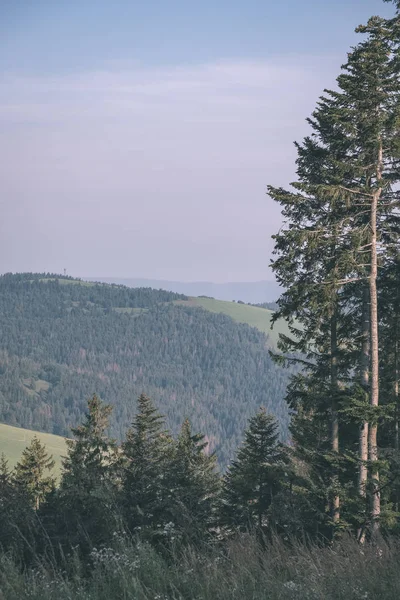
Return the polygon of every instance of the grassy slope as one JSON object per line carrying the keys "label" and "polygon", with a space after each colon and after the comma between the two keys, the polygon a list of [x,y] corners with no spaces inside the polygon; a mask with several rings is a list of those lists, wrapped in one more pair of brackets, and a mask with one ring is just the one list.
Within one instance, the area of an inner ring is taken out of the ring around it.
{"label": "grassy slope", "polygon": [[30,442],[34,435],[38,436],[41,442],[45,444],[48,451],[53,457],[56,463],[56,472],[59,473],[61,465],[61,456],[66,455],[66,447],[65,438],[50,434],[33,431],[2,424],[0,424],[0,454],[4,453],[9,462],[9,466],[13,467],[20,458],[23,450]]}
{"label": "grassy slope", "polygon": [[278,321],[271,331],[271,320],[273,312],[269,310],[249,305],[200,297],[196,298],[192,297],[189,301],[179,301],[176,303],[188,306],[201,307],[209,311],[216,313],[222,313],[227,315],[237,322],[244,323],[256,328],[268,335],[272,346],[276,346],[279,333],[288,333],[288,325],[283,321]]}

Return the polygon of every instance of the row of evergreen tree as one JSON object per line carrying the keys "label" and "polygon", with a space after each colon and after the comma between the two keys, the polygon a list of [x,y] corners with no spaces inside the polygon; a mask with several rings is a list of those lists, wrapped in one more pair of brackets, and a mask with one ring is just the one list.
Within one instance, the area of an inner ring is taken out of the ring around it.
{"label": "row of evergreen tree", "polygon": [[290,321],[292,336],[281,337],[281,351],[301,353],[302,372],[292,379],[286,399],[294,412],[291,429],[299,460],[306,464],[312,485],[320,499],[319,512],[334,528],[357,527],[360,540],[364,540],[367,531],[377,532],[381,526],[393,525],[399,518],[399,506],[400,344],[400,3],[395,1],[396,11],[393,18],[372,17],[367,24],[356,29],[364,38],[349,54],[334,91],[326,89],[309,121],[312,133],[297,146],[297,180],[289,190],[269,186],[269,195],[281,205],[286,224],[275,237],[275,255],[272,266],[278,280],[286,290],[279,300],[275,318],[284,317]]}
{"label": "row of evergreen tree", "polygon": [[63,459],[61,479],[56,485],[53,459],[36,436],[28,446],[13,471],[9,471],[4,455],[0,467],[0,543],[4,549],[14,549],[21,557],[32,555],[63,552],[76,548],[85,555],[93,549],[111,545],[116,535],[126,534],[137,535],[153,543],[191,542],[224,536],[237,531],[255,528],[259,532],[292,527],[282,509],[288,512],[294,505],[293,482],[288,451],[279,443],[276,420],[263,409],[250,419],[244,442],[224,477],[217,471],[215,455],[207,453],[205,435],[193,433],[189,421],[185,420],[176,439],[165,428],[165,422],[147,396],[141,395],[138,401],[138,412],[121,446],[107,435],[111,407],[102,403],[96,395],[88,403],[88,410],[83,424],[73,430],[74,439],[68,440],[67,456]]}

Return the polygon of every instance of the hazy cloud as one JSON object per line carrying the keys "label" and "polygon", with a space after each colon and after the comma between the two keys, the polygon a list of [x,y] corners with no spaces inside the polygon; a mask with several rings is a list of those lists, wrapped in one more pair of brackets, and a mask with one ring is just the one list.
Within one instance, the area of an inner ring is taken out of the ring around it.
{"label": "hazy cloud", "polygon": [[0,174],[2,183],[1,270],[60,270],[66,267],[71,274],[131,276],[177,279],[249,280],[267,278],[271,246],[270,236],[280,225],[279,211],[265,195],[266,183],[285,185],[294,178],[294,151],[292,142],[306,134],[306,120],[324,86],[332,86],[341,60],[335,58],[304,57],[266,62],[219,62],[204,65],[146,69],[138,65],[127,68],[117,64],[107,70],[59,77],[5,76],[0,84]]}

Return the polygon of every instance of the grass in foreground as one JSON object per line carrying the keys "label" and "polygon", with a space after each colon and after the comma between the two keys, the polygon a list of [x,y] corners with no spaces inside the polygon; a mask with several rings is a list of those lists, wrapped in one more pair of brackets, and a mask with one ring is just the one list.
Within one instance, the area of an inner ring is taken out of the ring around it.
{"label": "grass in foreground", "polygon": [[387,600],[398,600],[400,596],[400,546],[398,542],[380,543],[378,547],[370,546],[360,547],[355,541],[348,539],[330,548],[307,547],[299,544],[290,547],[277,540],[261,552],[252,537],[243,537],[228,544],[224,551],[208,547],[200,552],[189,548],[164,558],[147,544],[124,542],[114,549],[93,550],[89,560],[91,566],[87,577],[82,576],[88,566],[74,558],[60,570],[40,563],[33,569],[21,573],[9,557],[3,555],[0,559],[0,600],[21,600],[28,598],[39,600],[111,600],[127,599],[148,600]]}

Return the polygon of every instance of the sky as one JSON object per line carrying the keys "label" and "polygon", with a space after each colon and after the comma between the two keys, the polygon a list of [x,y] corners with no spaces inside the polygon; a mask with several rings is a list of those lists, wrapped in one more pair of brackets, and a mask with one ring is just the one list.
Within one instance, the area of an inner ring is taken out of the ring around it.
{"label": "sky", "polygon": [[393,9],[379,0],[201,0],[56,0],[0,0],[0,273],[15,271],[64,272],[74,276],[140,277],[188,281],[250,281],[271,279],[272,236],[282,224],[279,209],[266,194],[266,185],[286,186],[295,179],[295,142],[308,133],[307,120],[324,88],[332,88],[350,47],[358,41],[353,29],[373,14],[390,15]]}

